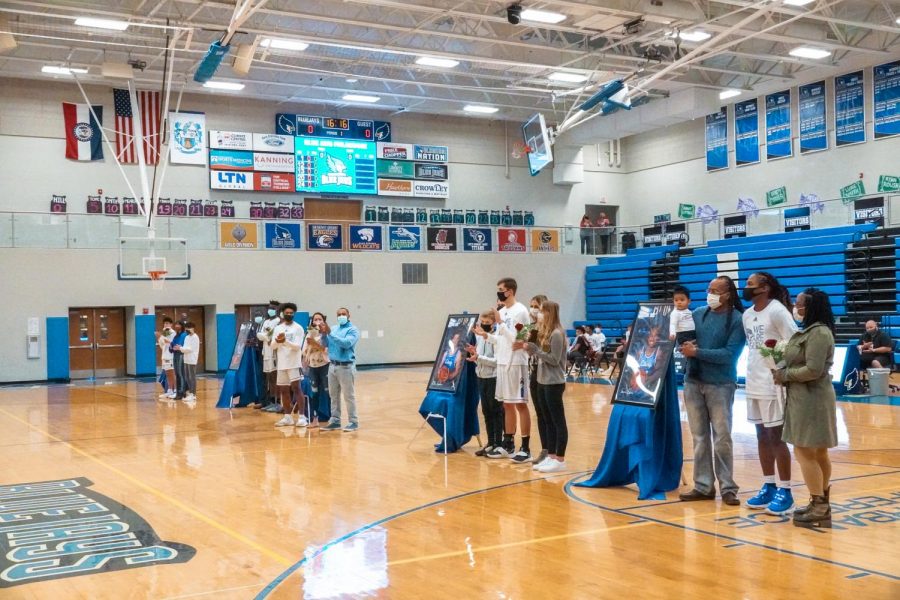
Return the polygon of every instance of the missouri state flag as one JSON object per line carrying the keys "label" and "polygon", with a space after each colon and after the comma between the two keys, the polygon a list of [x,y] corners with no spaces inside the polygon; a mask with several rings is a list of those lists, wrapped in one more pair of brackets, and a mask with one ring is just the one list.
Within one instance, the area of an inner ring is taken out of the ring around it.
{"label": "missouri state flag", "polygon": [[84,104],[62,103],[66,137],[66,158],[81,161],[103,160],[102,135],[100,128],[102,124],[102,106],[93,106],[93,114],[89,105]]}

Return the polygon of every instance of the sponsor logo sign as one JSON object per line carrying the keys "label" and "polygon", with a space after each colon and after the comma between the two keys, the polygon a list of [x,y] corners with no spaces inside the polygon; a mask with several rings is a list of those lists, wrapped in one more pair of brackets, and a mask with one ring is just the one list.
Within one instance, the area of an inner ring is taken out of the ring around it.
{"label": "sponsor logo sign", "polygon": [[297,250],[301,248],[301,237],[300,224],[292,223],[275,223],[269,222],[265,224],[265,244],[267,249],[290,249]]}
{"label": "sponsor logo sign", "polygon": [[418,145],[414,145],[413,159],[417,161],[438,162],[444,163],[448,162],[448,146]]}
{"label": "sponsor logo sign", "polygon": [[210,170],[210,188],[224,190],[253,190],[253,173],[234,171],[226,171]]}
{"label": "sponsor logo sign", "polygon": [[383,249],[382,230],[381,226],[377,225],[350,225],[350,240],[349,242],[350,250],[371,251],[379,251]]}
{"label": "sponsor logo sign", "polygon": [[396,160],[377,159],[377,173],[378,177],[402,179],[414,179],[416,171],[416,164],[414,163]]}
{"label": "sponsor logo sign", "polygon": [[421,251],[422,247],[422,228],[418,226],[389,226],[389,249],[393,251]]}
{"label": "sponsor logo sign", "polygon": [[263,152],[286,153],[293,154],[294,150],[294,141],[292,136],[271,134],[254,133],[252,138],[253,150],[259,152]]}
{"label": "sponsor logo sign", "polygon": [[295,158],[294,154],[285,154],[263,153],[257,152],[253,154],[253,169],[257,171],[270,172],[281,172],[294,173],[295,169]]}
{"label": "sponsor logo sign", "polygon": [[308,249],[313,250],[340,250],[343,248],[342,237],[342,226],[339,224],[308,224]]}
{"label": "sponsor logo sign", "polygon": [[449,186],[447,182],[427,181],[419,181],[417,180],[413,182],[413,191],[412,195],[416,197],[433,198],[447,198],[449,195]]}
{"label": "sponsor logo sign", "polygon": [[253,134],[248,132],[240,132],[211,130],[209,133],[209,148],[214,149],[238,150],[253,151]]}
{"label": "sponsor logo sign", "polygon": [[492,230],[489,228],[463,228],[463,250],[471,252],[492,252]]}
{"label": "sponsor logo sign", "polygon": [[454,227],[427,227],[427,238],[428,250],[433,251],[457,251],[457,229]]}
{"label": "sponsor logo sign", "polygon": [[222,221],[220,224],[220,247],[224,249],[257,249],[259,245],[258,242],[258,236],[257,223],[250,221]]}
{"label": "sponsor logo sign", "polygon": [[211,150],[209,154],[209,168],[213,170],[252,171],[254,168],[254,157],[252,153],[248,152],[228,150]]}
{"label": "sponsor logo sign", "polygon": [[384,142],[377,142],[377,158],[389,160],[412,160],[414,150],[412,144],[404,144]]}
{"label": "sponsor logo sign", "polygon": [[501,252],[526,252],[526,230],[523,228],[498,228],[498,250]]}
{"label": "sponsor logo sign", "polygon": [[409,197],[413,196],[413,182],[409,180],[379,179],[378,182],[378,194],[383,195]]}
{"label": "sponsor logo sign", "polygon": [[293,192],[295,188],[295,175],[282,173],[258,173],[253,173],[253,191],[281,192]]}
{"label": "sponsor logo sign", "polygon": [[444,164],[428,163],[415,163],[414,178],[418,180],[436,180],[443,181],[448,179],[448,165]]}
{"label": "sponsor logo sign", "polygon": [[560,248],[559,239],[559,231],[555,229],[533,229],[531,232],[531,248],[532,252],[559,252]]}

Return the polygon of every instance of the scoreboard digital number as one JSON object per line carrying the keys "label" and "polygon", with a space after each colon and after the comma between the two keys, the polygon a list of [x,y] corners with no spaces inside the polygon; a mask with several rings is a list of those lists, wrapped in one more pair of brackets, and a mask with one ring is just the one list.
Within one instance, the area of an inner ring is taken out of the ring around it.
{"label": "scoreboard digital number", "polygon": [[280,113],[276,115],[276,130],[277,134],[305,137],[328,138],[339,138],[357,140],[386,142],[391,140],[390,123],[382,121],[362,120],[315,116]]}

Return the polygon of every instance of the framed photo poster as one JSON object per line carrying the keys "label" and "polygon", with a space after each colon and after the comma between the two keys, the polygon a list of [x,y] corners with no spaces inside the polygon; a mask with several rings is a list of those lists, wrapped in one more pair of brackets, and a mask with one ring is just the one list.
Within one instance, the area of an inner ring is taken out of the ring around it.
{"label": "framed photo poster", "polygon": [[670,361],[673,355],[674,343],[669,340],[669,322],[673,307],[671,303],[641,302],[633,324],[621,371],[621,377],[617,380],[612,402],[655,408],[659,400]]}
{"label": "framed photo poster", "polygon": [[455,393],[466,361],[466,353],[465,348],[469,333],[478,320],[478,314],[457,314],[448,316],[429,381],[427,389]]}

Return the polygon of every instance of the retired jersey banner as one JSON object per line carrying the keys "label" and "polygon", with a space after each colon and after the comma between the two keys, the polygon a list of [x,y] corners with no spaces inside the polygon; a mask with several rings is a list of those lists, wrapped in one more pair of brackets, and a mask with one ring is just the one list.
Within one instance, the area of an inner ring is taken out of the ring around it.
{"label": "retired jersey banner", "polygon": [[353,251],[381,251],[383,248],[382,227],[378,225],[349,225],[349,249]]}
{"label": "retired jersey banner", "polygon": [[559,236],[559,231],[555,229],[531,229],[531,252],[557,253],[560,249]]}
{"label": "retired jersey banner", "polygon": [[342,225],[338,224],[308,224],[308,249],[313,250],[342,250],[343,246],[342,231]]}
{"label": "retired jersey banner", "polygon": [[526,252],[526,247],[527,234],[525,228],[498,228],[498,251],[503,252]]}
{"label": "retired jersey banner", "polygon": [[250,221],[222,221],[220,224],[220,248],[225,249],[258,249],[258,236],[257,223]]}
{"label": "retired jersey banner", "polygon": [[207,160],[206,133],[205,113],[181,112],[169,112],[169,132],[170,162],[174,164],[205,165]]}
{"label": "retired jersey banner", "polygon": [[427,247],[429,251],[457,251],[457,229],[454,227],[427,227]]}
{"label": "retired jersey banner", "polygon": [[814,83],[800,86],[798,90],[799,94],[799,128],[800,150],[801,154],[828,149],[827,137],[826,104],[826,90],[824,81]]}
{"label": "retired jersey banner", "polygon": [[792,156],[791,98],[790,89],[765,96],[766,118],[766,148],[767,160],[783,158]]}
{"label": "retired jersey banner", "polygon": [[892,62],[876,66],[873,70],[874,76],[874,135],[875,139],[900,135],[900,60]]}
{"label": "retired jersey banner", "polygon": [[736,165],[740,166],[750,164],[754,164],[760,162],[759,143],[759,127],[758,100],[754,99],[746,101],[735,103],[734,127],[735,131],[735,149]]}
{"label": "retired jersey banner", "polygon": [[491,252],[493,248],[492,243],[492,229],[488,228],[463,228],[463,250],[467,252]]}
{"label": "retired jersey banner", "polygon": [[710,172],[728,168],[728,159],[727,146],[728,142],[727,119],[727,107],[721,107],[720,111],[712,114],[705,117],[706,153],[707,171]]}
{"label": "retired jersey banner", "polygon": [[865,123],[864,86],[864,71],[858,71],[853,73],[835,77],[835,131],[836,145],[841,146],[866,142]]}
{"label": "retired jersey banner", "polygon": [[101,127],[102,123],[102,106],[91,106],[84,104],[62,103],[65,128],[65,138],[66,142],[65,157],[72,160],[85,161],[102,160],[103,156]]}

